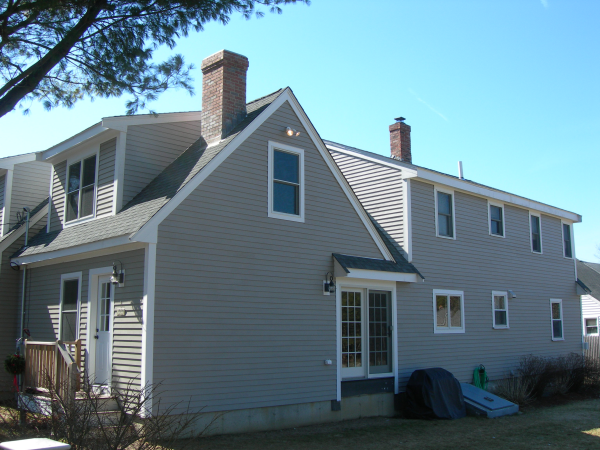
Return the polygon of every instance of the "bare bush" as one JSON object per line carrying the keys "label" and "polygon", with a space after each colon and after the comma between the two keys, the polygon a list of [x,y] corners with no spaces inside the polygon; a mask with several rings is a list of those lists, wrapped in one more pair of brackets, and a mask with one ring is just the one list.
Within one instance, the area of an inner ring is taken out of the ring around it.
{"label": "bare bush", "polygon": [[533,393],[533,386],[530,380],[524,377],[510,376],[497,382],[492,391],[496,395],[516,404],[523,406],[529,403],[533,400],[532,391]]}

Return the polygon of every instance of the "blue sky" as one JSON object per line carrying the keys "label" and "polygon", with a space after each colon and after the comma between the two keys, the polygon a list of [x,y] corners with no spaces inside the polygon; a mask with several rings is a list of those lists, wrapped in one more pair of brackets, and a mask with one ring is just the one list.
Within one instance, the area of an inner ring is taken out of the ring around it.
{"label": "blue sky", "polygon": [[[595,0],[398,0],[392,1],[314,0],[311,6],[298,5],[285,7],[283,15],[267,14],[264,18],[247,21],[235,15],[227,26],[208,24],[203,32],[181,40],[175,50],[198,67],[203,58],[223,48],[246,55],[250,61],[248,76],[248,100],[290,85],[322,138],[389,155],[389,125],[401,114],[412,127],[413,163],[456,175],[457,161],[462,159],[466,178],[581,214],[584,222],[575,226],[577,257],[590,261],[600,261],[600,84],[600,26],[600,2]],[[126,98],[80,102],[71,110],[44,111],[39,104],[33,104],[30,116],[24,116],[18,110],[0,119],[0,157],[46,149],[107,116],[124,114]],[[182,91],[168,92],[150,106],[158,112],[199,110],[201,106],[201,71],[193,71],[198,94],[193,97]],[[159,50],[157,58],[168,56],[168,50]]]}

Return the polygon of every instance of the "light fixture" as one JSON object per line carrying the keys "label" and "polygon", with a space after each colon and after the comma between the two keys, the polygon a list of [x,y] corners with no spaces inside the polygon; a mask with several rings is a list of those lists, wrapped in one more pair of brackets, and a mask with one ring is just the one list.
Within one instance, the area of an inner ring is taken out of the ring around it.
{"label": "light fixture", "polygon": [[[122,285],[124,282],[124,274],[121,261],[113,262],[112,268],[113,270],[110,280],[112,284],[117,285]],[[117,270],[117,266],[117,262],[119,263],[120,267],[120,270]]]}
{"label": "light fixture", "polygon": [[300,132],[290,127],[286,127],[285,132],[287,136],[291,137],[300,135]]}
{"label": "light fixture", "polygon": [[323,282],[323,293],[324,295],[328,295],[335,294],[336,290],[336,288],[332,273],[328,272],[325,277],[325,279]]}
{"label": "light fixture", "polygon": [[509,298],[515,299],[516,297],[517,299],[517,297],[514,291],[510,290],[507,291]]}

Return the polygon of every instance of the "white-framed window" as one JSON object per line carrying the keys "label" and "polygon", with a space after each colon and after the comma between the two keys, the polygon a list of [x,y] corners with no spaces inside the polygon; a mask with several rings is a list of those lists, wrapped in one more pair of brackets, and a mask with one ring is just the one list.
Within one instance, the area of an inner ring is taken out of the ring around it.
{"label": "white-framed window", "polygon": [[598,321],[598,317],[587,317],[589,318],[584,318],[584,323],[585,335],[598,335],[599,333]]}
{"label": "white-framed window", "polygon": [[95,153],[91,155],[72,163],[69,160],[67,171],[65,207],[65,223],[72,222],[87,218],[93,217],[95,213],[98,160],[98,155]]}
{"label": "white-framed window", "polygon": [[343,379],[359,378],[374,378],[392,376],[395,358],[394,351],[394,302],[395,290],[390,286],[383,285],[379,287],[366,288],[360,287],[341,287],[339,292],[340,342],[340,363],[341,375]]}
{"label": "white-framed window", "polygon": [[552,340],[555,341],[560,340],[564,340],[563,320],[562,301],[561,299],[550,299],[551,315],[551,320]]}
{"label": "white-framed window", "polygon": [[541,219],[541,215],[530,212],[530,235],[531,251],[534,253],[542,253],[542,234]]}
{"label": "white-framed window", "polygon": [[573,258],[573,240],[572,225],[568,223],[562,222],[562,228],[563,250],[563,256],[567,258]]}
{"label": "white-framed window", "polygon": [[455,217],[454,196],[454,192],[436,187],[434,190],[435,200],[436,230],[436,235],[443,238],[456,239]]}
{"label": "white-framed window", "polygon": [[434,333],[465,333],[464,312],[464,292],[453,290],[441,290],[435,289],[433,292],[433,309]]}
{"label": "white-framed window", "polygon": [[60,303],[59,312],[59,339],[66,341],[73,341],[77,339],[79,335],[79,318],[81,294],[81,288],[82,272],[78,272],[61,275]]}
{"label": "white-framed window", "polygon": [[268,216],[275,218],[300,222],[304,222],[304,150],[270,141],[268,145],[268,174],[269,178],[268,185]]}
{"label": "white-framed window", "polygon": [[489,234],[492,236],[505,237],[505,224],[504,205],[495,203],[488,202],[488,212]]}
{"label": "white-framed window", "polygon": [[506,291],[492,291],[492,301],[493,323],[493,329],[504,329],[509,328],[508,303],[508,296]]}

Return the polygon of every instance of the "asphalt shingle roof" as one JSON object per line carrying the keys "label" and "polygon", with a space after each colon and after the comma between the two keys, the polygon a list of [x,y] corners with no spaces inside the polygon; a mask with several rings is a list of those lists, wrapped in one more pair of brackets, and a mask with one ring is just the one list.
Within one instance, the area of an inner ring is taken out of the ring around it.
{"label": "asphalt shingle roof", "polygon": [[600,300],[600,264],[586,262],[577,260],[577,273],[578,279],[584,283],[587,288],[591,291],[590,295],[599,300]]}
{"label": "asphalt shingle roof", "polygon": [[49,233],[44,231],[35,236],[30,242],[28,248],[21,248],[13,257],[26,256],[58,250],[131,234],[136,232],[147,222],[242,131],[284,91],[280,89],[273,93],[253,101],[247,104],[247,117],[231,131],[228,136],[215,145],[207,148],[205,140],[201,137],[152,181],[117,214],[87,222]]}

